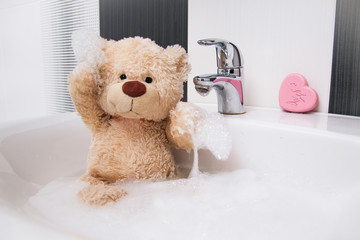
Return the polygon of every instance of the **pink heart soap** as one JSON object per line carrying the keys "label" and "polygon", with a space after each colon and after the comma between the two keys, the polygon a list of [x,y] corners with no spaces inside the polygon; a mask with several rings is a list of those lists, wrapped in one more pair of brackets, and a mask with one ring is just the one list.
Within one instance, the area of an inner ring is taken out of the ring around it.
{"label": "pink heart soap", "polygon": [[287,76],[284,80],[280,88],[279,97],[279,101],[280,107],[287,111],[292,112],[307,112],[313,110],[317,106],[318,102],[318,96],[315,90],[309,87],[305,77],[300,74],[296,73],[292,73]]}

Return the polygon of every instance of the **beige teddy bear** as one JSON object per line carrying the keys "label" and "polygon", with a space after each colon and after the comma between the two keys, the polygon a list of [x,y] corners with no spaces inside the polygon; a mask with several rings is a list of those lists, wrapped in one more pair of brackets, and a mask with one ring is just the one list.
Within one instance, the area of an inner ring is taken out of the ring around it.
{"label": "beige teddy bear", "polygon": [[170,150],[171,145],[188,150],[192,149],[191,128],[189,121],[190,117],[183,114],[186,103],[179,103],[183,93],[183,84],[187,79],[190,68],[185,50],[178,45],[170,46],[165,49],[150,40],[139,37],[123,39],[119,41],[108,41],[97,36],[88,36],[80,31],[74,35],[73,41],[74,50],[79,62],[77,66],[69,76],[69,89],[76,108],[85,123],[92,133],[92,139],[88,158],[87,173],[81,178],[90,184],[78,194],[86,204],[104,205],[110,202],[114,202],[126,194],[116,183],[141,179],[161,179],[172,178],[176,176],[176,168],[172,154]]}

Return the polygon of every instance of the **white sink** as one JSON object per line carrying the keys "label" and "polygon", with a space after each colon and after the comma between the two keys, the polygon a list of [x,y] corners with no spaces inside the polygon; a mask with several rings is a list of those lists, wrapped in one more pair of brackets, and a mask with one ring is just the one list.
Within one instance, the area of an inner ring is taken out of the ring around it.
{"label": "white sink", "polygon": [[[279,178],[286,178],[286,181],[295,182],[301,181],[302,184],[310,184],[314,187],[327,185],[332,187],[337,186],[341,187],[348,184],[360,184],[360,117],[355,117],[318,113],[303,114],[289,113],[275,109],[248,107],[245,115],[225,115],[226,120],[233,138],[233,150],[228,161],[217,161],[208,151],[200,150],[200,168],[207,172],[230,171],[241,168],[255,170],[259,173],[274,175]],[[184,165],[191,166],[191,159],[185,156],[178,159],[189,160],[180,162]],[[200,105],[209,111],[215,111],[215,105]],[[176,154],[183,154],[181,150]]]}
{"label": "white sink", "polygon": [[[217,176],[233,175],[239,181],[243,181],[241,187],[230,188],[234,182],[225,182],[223,188],[241,192],[243,198],[228,202],[227,210],[238,206],[244,216],[248,216],[250,220],[245,223],[244,217],[226,228],[222,226],[207,239],[213,239],[217,236],[226,236],[226,239],[323,239],[360,239],[360,208],[358,204],[360,197],[360,118],[319,113],[301,114],[287,113],[277,109],[247,107],[247,114],[225,117],[233,139],[233,149],[228,161],[217,161],[207,150],[199,150],[200,171],[211,173],[210,181],[216,181]],[[37,195],[42,188],[56,179],[70,177],[77,178],[85,171],[87,154],[90,140],[90,134],[76,113],[69,113],[19,123],[0,126],[0,217],[1,235],[8,239],[84,239],[85,235],[56,224],[51,224],[51,220],[45,218],[34,210],[28,208],[28,200]],[[189,168],[192,164],[189,154],[180,150],[174,150],[177,162],[180,166]],[[162,235],[158,239],[180,238],[197,239],[201,238],[195,233],[187,236],[185,231],[181,234]],[[198,104],[209,111],[216,111],[216,105]],[[308,202],[298,209],[299,202]],[[183,222],[191,221],[184,217]],[[311,208],[316,212],[313,216]],[[204,177],[203,184],[208,180]],[[297,197],[304,199],[296,201]],[[279,207],[279,203],[285,207]]]}

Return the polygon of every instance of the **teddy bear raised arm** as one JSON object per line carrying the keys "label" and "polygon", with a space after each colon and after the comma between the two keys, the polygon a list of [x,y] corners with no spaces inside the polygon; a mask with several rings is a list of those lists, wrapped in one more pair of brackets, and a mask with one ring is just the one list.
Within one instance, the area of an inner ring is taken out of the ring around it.
{"label": "teddy bear raised arm", "polygon": [[178,45],[170,46],[165,49],[159,46],[153,41],[139,37],[122,39],[118,41],[109,41],[90,33],[81,31],[75,33],[73,37],[73,47],[78,60],[78,65],[69,76],[69,89],[72,99],[79,114],[92,133],[92,137],[86,172],[82,179],[90,184],[79,193],[80,198],[87,204],[105,205],[110,202],[114,202],[126,194],[116,183],[141,179],[161,179],[172,178],[176,176],[176,168],[173,156],[170,150],[170,145],[188,150],[192,149],[191,126],[185,124],[194,121],[184,108],[191,108],[191,104],[179,103],[183,93],[183,83],[187,78],[190,68],[185,50]]}

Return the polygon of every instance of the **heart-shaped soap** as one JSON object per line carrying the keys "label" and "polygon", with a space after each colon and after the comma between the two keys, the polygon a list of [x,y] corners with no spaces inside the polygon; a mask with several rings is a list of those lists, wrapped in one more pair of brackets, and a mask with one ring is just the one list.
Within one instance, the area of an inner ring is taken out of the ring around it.
{"label": "heart-shaped soap", "polygon": [[315,90],[309,87],[305,77],[300,74],[296,73],[292,73],[287,76],[284,80],[280,88],[279,97],[279,101],[280,107],[287,111],[292,112],[307,112],[313,110],[317,106],[318,102],[318,96]]}

